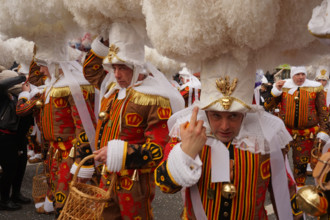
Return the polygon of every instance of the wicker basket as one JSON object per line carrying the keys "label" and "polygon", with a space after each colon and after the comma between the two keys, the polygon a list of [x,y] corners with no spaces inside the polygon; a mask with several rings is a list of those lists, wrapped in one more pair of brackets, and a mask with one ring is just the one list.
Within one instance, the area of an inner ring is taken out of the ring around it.
{"label": "wicker basket", "polygon": [[102,219],[102,213],[106,202],[110,200],[110,196],[113,188],[116,181],[116,174],[112,174],[110,188],[106,191],[98,187],[87,184],[77,182],[77,176],[81,166],[89,159],[93,158],[95,155],[90,155],[82,160],[79,164],[73,177],[72,181],[70,185],[70,192],[68,198],[62,211],[58,219],[61,220],[97,220]]}
{"label": "wicker basket", "polygon": [[47,177],[44,171],[43,172],[39,174],[39,167],[44,164],[43,163],[39,163],[37,166],[36,170],[36,174],[33,178],[32,193],[32,197],[34,201],[34,203],[38,203],[44,201],[47,192],[48,186],[47,181]]}

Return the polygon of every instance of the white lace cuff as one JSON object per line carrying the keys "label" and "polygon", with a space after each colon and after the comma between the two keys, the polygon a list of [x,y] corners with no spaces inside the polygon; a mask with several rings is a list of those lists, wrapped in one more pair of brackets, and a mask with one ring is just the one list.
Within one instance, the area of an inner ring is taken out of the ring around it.
{"label": "white lace cuff", "polygon": [[30,98],[33,98],[35,95],[40,94],[42,93],[43,89],[41,88],[35,87],[37,88],[32,89],[30,93]]}
{"label": "white lace cuff", "polygon": [[[77,176],[81,178],[91,178],[95,170],[95,168],[93,167],[87,168],[81,167]],[[71,168],[70,171],[73,175],[74,175],[77,169],[77,165],[78,164],[74,163]]]}
{"label": "white lace cuff", "polygon": [[30,93],[28,91],[24,91],[20,93],[18,99],[18,100],[23,98],[29,100],[30,100]]}
{"label": "white lace cuff", "polygon": [[276,97],[280,96],[282,93],[282,91],[278,90],[275,85],[274,85],[271,91],[271,94]]}
{"label": "white lace cuff", "polygon": [[124,168],[125,166],[126,157],[127,147],[127,142],[120,140],[112,140],[108,142],[107,157],[106,166],[107,164],[107,170],[111,171],[112,172],[118,172]]}
{"label": "white lace cuff", "polygon": [[320,131],[322,132],[320,132],[317,134],[317,138],[319,138],[324,141],[327,142],[329,139],[329,135],[324,132]]}
{"label": "white lace cuff", "polygon": [[108,47],[103,44],[100,40],[101,40],[101,36],[98,36],[92,43],[91,48],[96,55],[103,58],[107,56],[109,49]]}
{"label": "white lace cuff", "polygon": [[201,169],[202,163],[198,154],[195,159],[193,159],[188,155],[182,151],[181,147],[181,143],[179,143],[173,148],[168,157],[167,161],[168,171],[172,177],[180,186],[185,187],[189,187],[195,184],[199,179],[201,175]]}

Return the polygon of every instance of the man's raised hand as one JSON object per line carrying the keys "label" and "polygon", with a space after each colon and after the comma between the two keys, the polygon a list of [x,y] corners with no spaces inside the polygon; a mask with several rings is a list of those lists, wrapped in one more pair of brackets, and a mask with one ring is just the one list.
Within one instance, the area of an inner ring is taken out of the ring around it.
{"label": "man's raised hand", "polygon": [[191,122],[187,122],[180,125],[180,133],[182,144],[181,142],[181,147],[184,152],[194,159],[199,153],[202,149],[206,142],[207,138],[206,133],[206,129],[203,125],[204,121],[202,120],[197,120],[198,111],[199,111],[198,107],[194,107],[190,121]]}

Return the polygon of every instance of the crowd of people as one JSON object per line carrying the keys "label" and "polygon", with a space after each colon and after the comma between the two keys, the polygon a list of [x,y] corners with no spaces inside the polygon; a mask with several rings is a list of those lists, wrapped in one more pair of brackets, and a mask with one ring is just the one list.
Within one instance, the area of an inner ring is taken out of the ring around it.
{"label": "crowd of people", "polygon": [[[309,72],[307,66],[289,65],[274,67],[276,71],[272,73],[257,69],[252,65],[242,66],[232,54],[206,59],[199,69],[193,69],[187,64],[181,66],[181,70],[172,73],[170,80],[153,64],[145,59],[145,40],[136,27],[126,21],[113,21],[105,34],[94,36],[88,33],[81,38],[64,44],[48,45],[37,44],[28,68],[22,68],[25,64],[21,62],[16,71],[0,68],[0,163],[2,170],[0,181],[0,210],[16,211],[33,200],[20,193],[27,162],[42,163],[48,186],[45,197],[34,201],[36,213],[53,214],[55,219],[60,218],[68,201],[73,174],[77,173],[77,182],[113,191],[101,214],[104,219],[154,219],[152,204],[157,186],[164,193],[182,193],[183,201],[181,219],[268,219],[265,207],[266,195],[270,195],[275,214],[278,219],[303,219],[306,213],[330,220],[330,205],[319,204],[317,199],[310,205],[323,210],[316,213],[306,210],[306,201],[300,190],[305,188],[309,165],[312,171],[319,163],[329,166],[329,162],[319,159],[328,151],[330,130],[329,117],[329,66],[318,65],[314,72]],[[318,170],[317,177],[328,169]],[[323,182],[330,181],[325,172]],[[83,164],[82,159],[94,155]],[[291,150],[293,158],[287,158]]]}
{"label": "crowd of people", "polygon": [[[185,67],[178,73],[177,82],[179,87],[172,84],[155,68],[147,65],[143,59],[143,46],[139,52],[141,56],[135,57],[126,51],[130,45],[117,39],[118,33],[133,35],[131,28],[118,22],[113,28],[114,37],[104,42],[101,37],[95,38],[82,66],[71,71],[75,81],[65,72],[67,67],[43,51],[37,51],[31,64],[27,75],[10,70],[0,72],[3,109],[10,102],[16,106],[16,127],[6,129],[1,128],[1,142],[8,147],[2,149],[1,166],[3,170],[1,177],[1,195],[0,210],[19,210],[22,205],[32,201],[20,193],[28,155],[27,151],[36,132],[31,132],[31,127],[37,129],[41,137],[33,140],[37,147],[33,148],[34,155],[42,153],[40,158],[48,177],[48,191],[43,201],[35,201],[36,212],[43,214],[55,213],[55,219],[59,216],[70,190],[69,185],[80,161],[92,153],[96,157],[86,162],[78,173],[79,182],[90,183],[93,176],[97,176],[99,187],[108,190],[113,172],[117,177],[115,191],[103,212],[104,219],[133,219],[137,217],[144,219],[153,219],[151,204],[155,195],[155,184],[165,193],[174,193],[184,189],[183,219],[264,219],[267,215],[264,206],[267,189],[271,192],[278,217],[300,219],[303,215],[296,201],[297,190],[305,185],[307,164],[315,167],[317,160],[313,162],[311,152],[313,148],[322,148],[328,141],[329,120],[327,93],[329,74],[328,67],[320,66],[316,72],[315,80],[310,80],[305,66],[291,67],[289,79],[279,79],[269,83],[262,70],[242,77],[216,75],[212,84],[201,85],[199,78]],[[248,83],[255,91],[247,94],[244,79],[256,76],[256,80]],[[289,149],[292,149],[293,173],[286,162]],[[120,52],[114,47],[112,41],[116,41]],[[100,90],[98,101],[95,95],[95,90]],[[81,94],[72,94],[77,87]]]}

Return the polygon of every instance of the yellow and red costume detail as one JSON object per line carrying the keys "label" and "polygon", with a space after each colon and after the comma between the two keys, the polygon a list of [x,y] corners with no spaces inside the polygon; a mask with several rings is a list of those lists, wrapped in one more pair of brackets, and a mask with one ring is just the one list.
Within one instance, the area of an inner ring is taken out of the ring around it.
{"label": "yellow and red costume detail", "polygon": [[[116,192],[104,212],[104,218],[113,218],[118,217],[124,219],[136,219],[134,218],[148,219],[152,219],[151,203],[155,194],[155,186],[154,182],[153,171],[163,157],[163,148],[168,140],[168,133],[167,120],[171,115],[170,103],[168,99],[163,97],[150,94],[145,94],[137,91],[132,88],[127,88],[125,99],[117,99],[119,89],[114,91],[108,98],[103,97],[100,108],[100,112],[107,112],[108,117],[104,120],[99,120],[96,129],[96,135],[95,148],[98,149],[108,146],[108,142],[112,140],[125,140],[122,170],[117,173],[118,177]],[[102,58],[98,56],[91,50],[87,55],[84,64],[84,74],[86,79],[92,84],[99,88],[106,74],[102,66]],[[110,182],[108,179],[110,173],[107,173],[101,177],[100,188],[108,189]],[[136,168],[140,180],[132,182],[131,178]],[[99,64],[100,69],[92,68]],[[112,83],[109,89],[116,84]]]}
{"label": "yellow and red costume detail", "polygon": [[26,136],[27,136],[28,142],[28,146],[29,150],[33,150],[34,153],[42,153],[42,150],[41,145],[37,139],[36,135],[32,135],[33,130],[33,126],[31,126]]}
{"label": "yellow and red costume detail", "polygon": [[[187,85],[184,89],[180,90],[180,93],[184,99],[185,103],[185,107],[188,107],[189,97],[189,93],[190,87],[188,86]],[[191,95],[192,97],[192,103],[196,102],[195,101],[195,93],[196,89],[194,89]],[[201,90],[199,88],[198,91],[198,97],[200,97]]]}
{"label": "yellow and red costume detail", "polygon": [[[29,101],[26,97],[20,98],[17,103],[16,107],[16,111],[17,115],[25,116],[32,113],[34,117],[37,126],[40,132],[42,132],[40,117],[40,109],[36,107],[37,101],[41,100],[41,95],[37,93],[34,97],[30,97]],[[48,199],[52,201],[54,200],[54,196],[52,190],[52,185],[51,176],[50,169],[51,171],[52,157],[53,155],[49,153],[49,142],[46,142],[42,133],[41,134],[41,140],[40,147],[43,155],[44,163],[44,168],[47,178],[48,189],[47,194]],[[33,85],[38,86],[44,85],[45,80],[44,75],[40,73],[40,68],[33,60],[30,64],[28,82]],[[39,202],[38,200],[34,202]]]}
{"label": "yellow and red costume detail", "polygon": [[[63,87],[54,87],[50,89],[49,96],[49,103],[44,104],[40,112],[41,130],[45,141],[49,143],[50,146],[48,155],[53,155],[50,162],[51,183],[54,197],[55,197],[55,210],[57,216],[63,207],[69,192],[69,182],[71,181],[72,175],[70,169],[73,163],[78,163],[86,156],[92,153],[88,142],[85,138],[81,139],[85,132],[77,109],[75,104],[69,86]],[[84,96],[88,110],[92,118],[92,121],[95,121],[93,110],[94,108],[94,87],[90,85],[81,85],[82,93],[89,94]],[[72,147],[75,147],[75,153],[74,158],[69,157],[70,152]],[[85,165],[89,166],[93,166],[93,160],[89,160]],[[42,96],[43,103],[45,103],[46,97],[45,91]]]}
{"label": "yellow and red costume detail", "polygon": [[[264,206],[267,190],[271,189],[271,185],[270,180],[271,176],[270,165],[270,159],[269,155],[254,154],[250,152],[239,149],[232,145],[228,145],[233,163],[233,178],[230,182],[235,185],[237,194],[233,199],[226,199],[221,195],[222,187],[222,182],[211,183],[211,148],[205,145],[200,154],[202,164],[202,173],[197,185],[204,211],[208,219],[251,219],[267,219],[267,213]],[[162,191],[166,193],[175,193],[183,188],[175,182],[167,168],[167,158],[170,152],[178,142],[176,139],[172,139],[166,146],[166,153],[163,160],[155,171],[155,181]],[[190,193],[190,187],[185,192],[185,204],[182,219],[196,219],[193,209]],[[289,182],[290,192],[293,196],[295,192],[295,186],[293,181]]]}
{"label": "yellow and red costume detail", "polygon": [[327,125],[329,118],[329,112],[326,103],[326,95],[321,85],[317,87],[299,87],[293,94],[289,94],[289,88],[282,88],[282,94],[276,97],[275,96],[267,98],[264,105],[267,110],[270,110],[280,106],[280,111],[278,116],[284,121],[287,129],[294,138],[289,144],[293,152],[294,176],[298,186],[302,186],[305,184],[306,176],[306,171],[307,165],[310,161],[311,157],[311,150],[314,144],[314,140],[318,132],[329,133],[329,129]]}
{"label": "yellow and red costume detail", "polygon": [[40,66],[37,65],[36,62],[32,61],[30,64],[29,74],[28,81],[30,83],[35,86],[40,86],[45,84],[45,80],[48,78],[45,75],[40,72]]}

